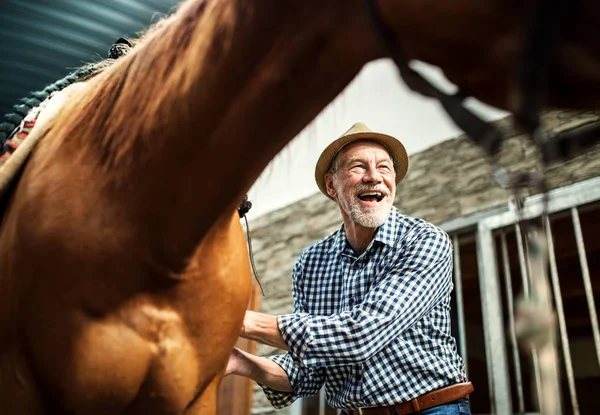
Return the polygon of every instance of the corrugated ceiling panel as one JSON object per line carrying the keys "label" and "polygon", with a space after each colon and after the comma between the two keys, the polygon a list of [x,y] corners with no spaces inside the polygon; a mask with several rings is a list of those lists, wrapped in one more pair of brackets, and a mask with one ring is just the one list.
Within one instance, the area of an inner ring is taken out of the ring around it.
{"label": "corrugated ceiling panel", "polygon": [[63,77],[82,64],[106,57],[108,49],[117,38],[123,36],[132,37],[174,9],[179,0],[2,0],[0,11],[0,123],[4,114],[11,111],[12,106],[32,91],[37,91]]}

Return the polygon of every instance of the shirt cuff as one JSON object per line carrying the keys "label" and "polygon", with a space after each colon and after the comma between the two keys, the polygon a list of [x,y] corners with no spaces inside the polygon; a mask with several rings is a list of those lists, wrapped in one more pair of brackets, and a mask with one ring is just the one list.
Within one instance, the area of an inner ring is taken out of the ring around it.
{"label": "shirt cuff", "polygon": [[293,403],[299,396],[295,392],[298,388],[300,373],[289,354],[266,357],[278,364],[286,373],[293,390],[293,392],[283,392],[275,390],[259,383],[260,386],[271,404],[274,408],[279,409],[286,407]]}
{"label": "shirt cuff", "polygon": [[284,341],[289,348],[291,356],[300,367],[305,367],[304,360],[309,346],[313,340],[309,327],[310,315],[306,313],[298,313],[294,314],[279,315],[277,319],[278,327]]}

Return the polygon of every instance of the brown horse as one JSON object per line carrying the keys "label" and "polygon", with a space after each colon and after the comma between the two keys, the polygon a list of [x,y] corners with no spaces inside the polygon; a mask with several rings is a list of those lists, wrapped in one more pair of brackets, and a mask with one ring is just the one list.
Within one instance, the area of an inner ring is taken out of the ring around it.
{"label": "brown horse", "polygon": [[[62,111],[33,154],[10,201],[0,228],[0,400],[3,414],[213,414],[216,389],[239,330],[250,293],[250,274],[243,234],[235,211],[239,201],[270,160],[354,78],[364,64],[383,55],[361,1],[293,0],[189,0],[172,16],[146,33],[132,52],[94,77]],[[510,109],[515,85],[513,74],[531,1],[505,0],[379,0],[383,17],[396,33],[407,57],[439,65],[462,90],[498,107]],[[600,107],[600,38],[594,35],[600,16],[595,0],[571,0],[571,10],[564,16],[563,36],[550,72],[549,104],[574,107]]]}

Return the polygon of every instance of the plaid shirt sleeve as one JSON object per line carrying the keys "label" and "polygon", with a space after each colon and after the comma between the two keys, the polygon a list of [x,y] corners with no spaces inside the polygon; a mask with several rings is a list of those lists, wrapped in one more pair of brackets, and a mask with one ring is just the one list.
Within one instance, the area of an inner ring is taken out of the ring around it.
{"label": "plaid shirt sleeve", "polygon": [[[290,353],[267,357],[276,363],[286,372],[293,390],[293,392],[280,392],[259,384],[273,407],[280,409],[292,404],[298,398],[310,396],[316,394],[320,390],[324,383],[324,369],[301,367],[292,357]],[[294,301],[294,311],[295,315],[309,315],[305,313],[304,301],[299,287],[300,283],[299,278],[301,274],[302,265],[299,259],[292,272],[293,280],[292,288]]]}
{"label": "plaid shirt sleeve", "polygon": [[450,294],[452,287],[452,246],[448,235],[442,231],[428,229],[417,234],[408,240],[406,247],[399,249],[393,264],[368,292],[361,303],[346,311],[328,316],[314,316],[298,313],[279,316],[278,321],[279,328],[284,340],[291,350],[290,354],[300,367],[312,368],[348,365],[367,360],[377,353],[420,318],[427,314],[437,303]]}

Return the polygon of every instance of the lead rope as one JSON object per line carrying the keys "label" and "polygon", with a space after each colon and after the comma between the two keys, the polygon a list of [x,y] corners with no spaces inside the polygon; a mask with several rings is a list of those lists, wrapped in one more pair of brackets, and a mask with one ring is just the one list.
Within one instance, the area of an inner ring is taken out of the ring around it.
{"label": "lead rope", "polygon": [[263,297],[266,296],[262,285],[260,281],[259,276],[254,260],[254,256],[252,246],[251,234],[249,225],[246,214],[248,213],[252,206],[252,203],[248,199],[247,194],[243,201],[242,201],[238,210],[239,217],[245,219],[246,230],[246,234],[248,246],[248,251],[252,270],[256,280],[261,290]]}

